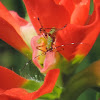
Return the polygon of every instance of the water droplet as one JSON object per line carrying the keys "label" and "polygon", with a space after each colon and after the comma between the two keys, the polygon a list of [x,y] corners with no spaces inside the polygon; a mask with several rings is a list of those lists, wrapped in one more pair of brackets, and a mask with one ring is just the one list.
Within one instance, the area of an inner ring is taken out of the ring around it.
{"label": "water droplet", "polygon": [[61,5],[60,1],[59,4],[60,5]]}
{"label": "water droplet", "polygon": [[28,65],[28,63],[25,64]]}
{"label": "water droplet", "polygon": [[65,45],[60,45],[63,46]]}
{"label": "water droplet", "polygon": [[37,75],[35,75],[35,78],[37,78]]}
{"label": "water droplet", "polygon": [[72,43],[70,44],[74,44],[76,43]]}

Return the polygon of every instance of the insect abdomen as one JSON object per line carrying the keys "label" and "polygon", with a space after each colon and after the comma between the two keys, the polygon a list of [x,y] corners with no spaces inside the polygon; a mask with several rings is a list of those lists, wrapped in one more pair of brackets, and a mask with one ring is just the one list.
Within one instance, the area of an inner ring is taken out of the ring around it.
{"label": "insect abdomen", "polygon": [[48,36],[47,43],[47,50],[50,50],[52,48],[52,44],[53,40],[50,36]]}

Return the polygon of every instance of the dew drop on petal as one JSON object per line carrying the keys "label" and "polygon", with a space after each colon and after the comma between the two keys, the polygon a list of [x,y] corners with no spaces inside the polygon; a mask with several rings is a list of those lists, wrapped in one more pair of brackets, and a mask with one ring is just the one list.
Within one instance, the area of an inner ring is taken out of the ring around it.
{"label": "dew drop on petal", "polygon": [[76,43],[71,43],[72,45]]}
{"label": "dew drop on petal", "polygon": [[33,18],[35,19],[37,17],[34,16]]}

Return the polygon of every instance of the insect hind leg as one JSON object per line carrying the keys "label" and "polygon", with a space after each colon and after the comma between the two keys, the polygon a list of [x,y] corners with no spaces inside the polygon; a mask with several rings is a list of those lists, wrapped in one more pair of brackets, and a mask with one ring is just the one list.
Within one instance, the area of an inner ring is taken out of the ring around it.
{"label": "insect hind leg", "polygon": [[39,48],[44,46],[46,45],[40,45],[42,46],[38,46],[35,48],[43,52],[42,54],[38,55],[35,57],[33,58],[35,59],[39,57],[39,56],[46,55],[46,52],[48,52],[41,49]]}
{"label": "insect hind leg", "polygon": [[36,49],[41,50],[39,51],[46,52],[43,50],[39,48],[44,46],[46,45],[40,45],[42,46],[37,46]]}

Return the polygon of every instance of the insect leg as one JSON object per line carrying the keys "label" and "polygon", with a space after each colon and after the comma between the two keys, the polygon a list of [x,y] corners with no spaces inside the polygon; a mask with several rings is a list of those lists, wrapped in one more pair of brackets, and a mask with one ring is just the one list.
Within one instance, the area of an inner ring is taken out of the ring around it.
{"label": "insect leg", "polygon": [[91,46],[89,44],[81,42],[77,43],[79,42],[76,43],[72,42],[73,43],[68,43],[63,46],[70,45],[78,45],[83,44],[81,45],[86,45]]}
{"label": "insect leg", "polygon": [[46,52],[43,52],[43,53],[33,58],[35,59],[39,57],[39,56],[46,55]]}
{"label": "insect leg", "polygon": [[37,46],[36,49],[41,50],[39,51],[46,52],[43,50],[39,48],[44,46],[46,45],[40,45],[42,46]]}
{"label": "insect leg", "polygon": [[[71,42],[73,43],[69,43],[55,47],[52,49],[58,49],[56,48],[64,47],[68,45],[74,45],[72,46],[80,44],[85,45],[83,44],[90,46],[90,45],[86,43],[81,43],[83,42],[79,43],[77,43]],[[64,50],[64,48],[60,48],[62,49],[55,51],[58,52]]]}
{"label": "insect leg", "polygon": [[56,49],[64,46],[62,45],[60,46],[54,47],[53,50],[55,49],[57,53],[58,52],[64,50],[64,48],[62,48],[59,50]]}

